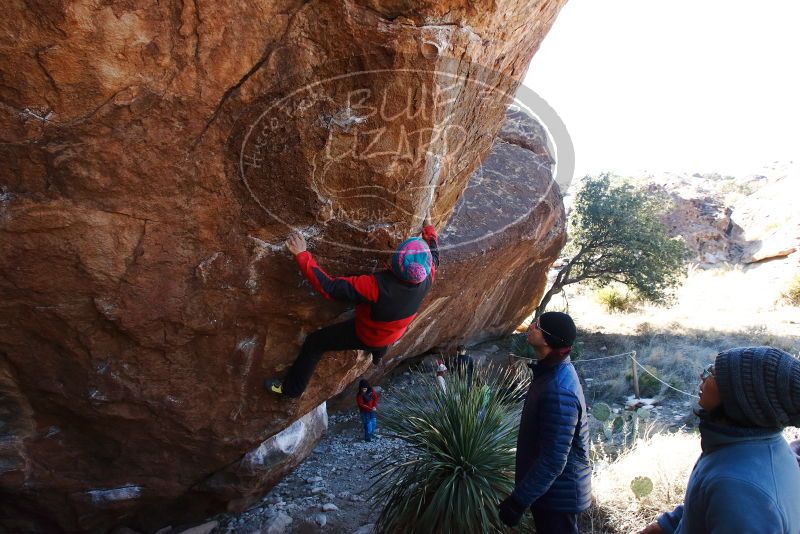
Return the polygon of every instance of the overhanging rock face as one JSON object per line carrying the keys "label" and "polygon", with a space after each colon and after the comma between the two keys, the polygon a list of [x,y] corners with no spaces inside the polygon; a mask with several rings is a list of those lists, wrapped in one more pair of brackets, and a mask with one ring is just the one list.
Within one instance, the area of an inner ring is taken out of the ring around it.
{"label": "overhanging rock face", "polygon": [[[563,237],[563,216],[545,171],[529,171],[527,176],[542,182],[522,190],[522,198],[544,198],[527,217],[513,189],[532,160],[512,146],[499,147],[486,159],[515,89],[564,0],[506,0],[499,2],[188,2],[107,3],[9,4],[0,23],[0,316],[0,524],[12,531],[104,531],[121,521],[147,528],[216,511],[225,502],[241,507],[263,484],[273,483],[270,473],[231,479],[225,471],[360,376],[370,364],[355,352],[326,356],[307,392],[298,403],[285,403],[262,392],[262,379],[286,370],[305,334],[340,317],[347,307],[314,296],[281,244],[292,226],[305,232],[321,265],[337,275],[379,268],[390,249],[430,212],[441,227],[465,203],[443,235],[443,269],[423,315],[433,316],[457,292],[465,294],[459,315],[474,333],[506,330],[542,282],[543,265]],[[467,182],[494,158],[510,162],[508,189],[499,188],[482,216],[472,209]],[[408,355],[429,343],[422,319],[393,355]],[[273,471],[276,477],[308,452],[305,445]]]}
{"label": "overhanging rock face", "polygon": [[[539,123],[520,111],[511,111],[504,122],[488,155],[473,175],[448,224],[441,234],[442,264],[440,273],[424,308],[407,333],[388,354],[389,362],[437,348],[452,348],[459,343],[471,343],[510,333],[532,313],[546,288],[547,272],[565,244],[566,219],[561,193],[552,178],[553,160],[548,150],[546,133]],[[376,380],[391,366],[384,368],[372,368],[366,374]]]}
{"label": "overhanging rock face", "polygon": [[510,333],[532,313],[546,288],[547,272],[565,244],[566,219],[561,193],[552,178],[553,161],[548,151],[545,131],[536,121],[519,111],[509,113],[487,157],[473,175],[448,224],[441,234],[443,266],[441,275],[435,284],[424,312],[390,355],[405,356],[419,354],[432,348],[473,342]]}

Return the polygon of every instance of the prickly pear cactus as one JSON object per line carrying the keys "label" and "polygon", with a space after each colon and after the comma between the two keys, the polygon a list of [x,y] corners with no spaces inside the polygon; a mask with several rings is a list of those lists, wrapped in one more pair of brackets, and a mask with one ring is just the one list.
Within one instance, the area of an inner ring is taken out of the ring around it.
{"label": "prickly pear cactus", "polygon": [[611,416],[612,411],[609,405],[600,401],[592,406],[592,414],[598,421],[605,422],[609,420]]}
{"label": "prickly pear cactus", "polygon": [[625,425],[625,420],[624,416],[616,416],[613,420],[611,425],[612,431],[616,433],[621,431]]}
{"label": "prickly pear cactus", "polygon": [[648,495],[653,491],[653,484],[652,480],[648,477],[644,476],[638,476],[633,479],[630,484],[631,489],[637,499],[641,500]]}

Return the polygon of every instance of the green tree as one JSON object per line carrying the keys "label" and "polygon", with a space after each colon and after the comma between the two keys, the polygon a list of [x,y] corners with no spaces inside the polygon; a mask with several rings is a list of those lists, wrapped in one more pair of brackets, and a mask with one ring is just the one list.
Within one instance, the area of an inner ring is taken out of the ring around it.
{"label": "green tree", "polygon": [[576,196],[570,215],[568,226],[569,239],[565,252],[569,260],[559,271],[552,285],[543,297],[536,311],[537,317],[543,313],[552,297],[569,284],[586,282],[601,288],[614,281],[633,291],[641,301],[663,303],[686,274],[685,260],[687,252],[683,241],[669,237],[660,217],[667,203],[665,198],[629,184],[615,182],[608,173],[596,177],[587,177]]}

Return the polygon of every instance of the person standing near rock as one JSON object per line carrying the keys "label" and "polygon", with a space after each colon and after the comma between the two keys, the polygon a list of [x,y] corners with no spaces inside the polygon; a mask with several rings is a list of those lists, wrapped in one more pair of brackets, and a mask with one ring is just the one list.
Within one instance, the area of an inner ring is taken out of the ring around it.
{"label": "person standing near rock", "polygon": [[800,471],[797,467],[797,458],[781,432],[787,426],[800,426],[800,360],[788,353],[771,347],[735,348],[721,352],[701,376],[699,407],[701,448],[702,452],[690,476],[683,503],[670,512],[660,515],[656,521],[641,530],[640,534],[768,533],[773,534],[800,534]]}
{"label": "person standing near rock", "polygon": [[461,379],[466,378],[468,388],[470,388],[472,383],[472,378],[474,370],[474,361],[471,355],[468,354],[466,347],[462,344],[457,346],[457,353],[455,363],[456,372]]}
{"label": "person standing near rock", "polygon": [[356,397],[357,404],[360,414],[364,430],[364,438],[366,442],[372,441],[377,422],[376,412],[379,399],[378,395],[369,384],[367,380],[361,379],[359,383],[359,390]]}
{"label": "person standing near rock", "polygon": [[312,286],[326,298],[356,303],[356,318],[322,328],[307,336],[294,363],[283,380],[267,379],[264,384],[265,389],[275,394],[296,398],[304,392],[323,353],[330,351],[351,350],[364,350],[371,353],[374,365],[378,364],[390,345],[400,339],[412,321],[432,285],[439,262],[438,237],[435,229],[426,217],[420,237],[412,237],[402,242],[392,254],[390,269],[371,274],[333,278],[320,268],[308,250],[304,237],[297,231],[285,242],[301,270]]}
{"label": "person standing near rock", "polygon": [[559,312],[546,312],[529,327],[527,340],[534,350],[538,363],[533,366],[533,376],[522,412],[517,445],[514,492],[499,505],[499,517],[508,527],[517,525],[527,509],[531,509],[538,534],[578,534],[577,516],[591,505],[591,468],[589,462],[589,434],[585,399],[576,371],[569,358],[569,353],[577,335],[576,326],[569,315]]}
{"label": "person standing near rock", "polygon": [[435,376],[439,387],[442,389],[443,393],[446,393],[447,390],[444,375],[447,370],[446,364],[440,362],[436,368]]}

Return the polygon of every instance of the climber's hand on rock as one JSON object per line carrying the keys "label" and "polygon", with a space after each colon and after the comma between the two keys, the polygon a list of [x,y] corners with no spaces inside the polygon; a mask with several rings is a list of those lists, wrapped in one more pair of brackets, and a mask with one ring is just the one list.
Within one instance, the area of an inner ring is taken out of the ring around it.
{"label": "climber's hand on rock", "polygon": [[301,233],[297,232],[293,232],[286,241],[286,245],[288,249],[292,254],[296,255],[301,253],[307,250],[307,244],[305,239]]}
{"label": "climber's hand on rock", "polygon": [[427,215],[424,220],[423,223],[423,227],[429,226],[432,225],[432,221],[430,215]]}

